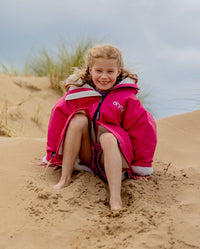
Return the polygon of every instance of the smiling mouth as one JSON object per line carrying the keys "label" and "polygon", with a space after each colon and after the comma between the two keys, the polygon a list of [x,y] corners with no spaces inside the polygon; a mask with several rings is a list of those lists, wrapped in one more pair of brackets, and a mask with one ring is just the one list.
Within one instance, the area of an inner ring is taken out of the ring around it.
{"label": "smiling mouth", "polygon": [[109,81],[106,81],[102,82],[102,81],[98,83],[105,85],[109,83]]}

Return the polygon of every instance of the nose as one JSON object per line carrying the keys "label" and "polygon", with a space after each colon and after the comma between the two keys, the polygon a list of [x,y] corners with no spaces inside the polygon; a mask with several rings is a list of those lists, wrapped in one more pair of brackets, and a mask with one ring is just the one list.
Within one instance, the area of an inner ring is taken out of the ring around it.
{"label": "nose", "polygon": [[103,78],[101,79],[106,79],[107,77],[107,73],[105,72],[103,72],[101,77]]}

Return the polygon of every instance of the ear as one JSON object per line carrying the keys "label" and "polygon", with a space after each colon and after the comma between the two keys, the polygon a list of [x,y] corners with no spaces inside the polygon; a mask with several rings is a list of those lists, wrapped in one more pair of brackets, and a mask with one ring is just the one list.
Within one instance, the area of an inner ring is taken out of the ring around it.
{"label": "ear", "polygon": [[119,68],[118,72],[118,76],[119,76],[122,70],[122,68]]}
{"label": "ear", "polygon": [[90,66],[88,67],[88,71],[91,75],[91,70],[92,70]]}

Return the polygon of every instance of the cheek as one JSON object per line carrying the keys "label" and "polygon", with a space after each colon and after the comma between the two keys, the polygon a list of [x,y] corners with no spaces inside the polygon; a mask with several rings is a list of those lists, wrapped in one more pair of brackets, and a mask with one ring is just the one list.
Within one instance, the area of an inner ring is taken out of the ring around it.
{"label": "cheek", "polygon": [[98,75],[93,74],[92,77],[92,81],[96,84],[98,81],[98,77],[99,79]]}
{"label": "cheek", "polygon": [[112,80],[114,83],[117,79],[117,77],[115,76],[114,77],[113,75]]}
{"label": "cheek", "polygon": [[98,78],[98,75],[94,74],[92,77],[94,80]]}

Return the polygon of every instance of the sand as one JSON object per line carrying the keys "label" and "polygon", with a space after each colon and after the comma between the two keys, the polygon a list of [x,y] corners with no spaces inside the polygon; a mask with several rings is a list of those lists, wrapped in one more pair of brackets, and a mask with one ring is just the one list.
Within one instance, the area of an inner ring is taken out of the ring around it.
{"label": "sand", "polygon": [[[98,177],[86,172],[74,172],[72,184],[67,188],[60,190],[55,190],[51,187],[59,180],[60,170],[55,171],[51,168],[44,168],[37,165],[45,153],[46,136],[49,116],[52,107],[60,96],[57,92],[49,88],[48,78],[22,77],[11,77],[1,74],[0,79],[1,92],[0,101],[0,154],[1,158],[0,175],[0,249],[92,249],[96,248],[113,249],[141,249],[150,248],[155,249],[160,248],[167,249],[200,248],[200,110],[157,120],[158,132],[158,143],[154,160],[154,177],[146,180],[136,180],[126,179],[122,184],[123,210],[111,212],[108,205],[108,191],[107,184],[103,183]],[[6,137],[1,134],[7,134],[12,137]]]}

